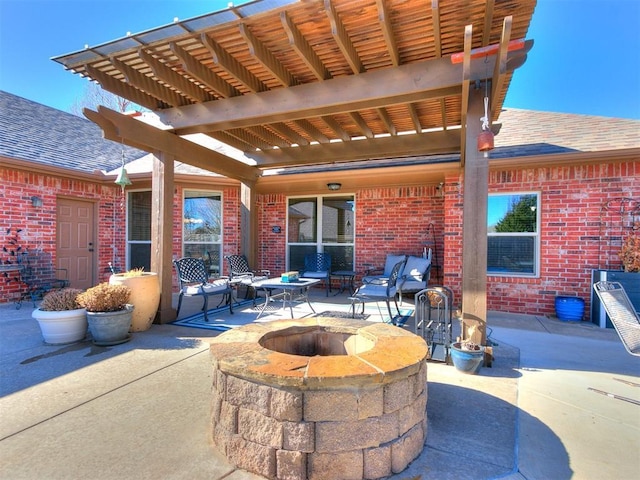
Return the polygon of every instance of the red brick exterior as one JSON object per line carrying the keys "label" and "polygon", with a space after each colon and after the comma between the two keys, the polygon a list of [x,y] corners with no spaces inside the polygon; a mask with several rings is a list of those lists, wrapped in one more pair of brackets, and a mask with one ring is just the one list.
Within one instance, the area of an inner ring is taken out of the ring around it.
{"label": "red brick exterior", "polygon": [[[488,310],[546,315],[554,313],[554,299],[557,294],[575,293],[589,303],[591,288],[591,269],[604,267],[621,268],[614,249],[608,249],[604,259],[601,241],[601,207],[606,200],[621,197],[640,199],[640,161],[614,162],[569,166],[549,166],[526,168],[491,169],[489,181],[489,193],[505,192],[536,191],[541,193],[541,274],[539,278],[488,277]],[[425,247],[435,249],[439,268],[432,271],[432,283],[442,283],[452,288],[456,295],[456,304],[460,303],[462,273],[462,216],[463,196],[461,175],[450,174],[445,178],[444,195],[439,196],[435,186],[366,188],[355,191],[356,207],[356,269],[360,276],[369,265],[383,265],[386,253],[421,255]],[[111,260],[115,217],[117,227],[115,233],[117,256],[125,253],[125,232],[121,194],[118,186],[45,175],[0,167],[0,207],[2,211],[2,234],[9,228],[22,228],[21,241],[25,249],[49,253],[55,265],[56,201],[57,196],[88,199],[96,202],[99,217],[98,242],[100,282],[108,277],[107,262]],[[258,253],[256,268],[268,268],[276,275],[286,269],[286,194],[257,195]],[[235,187],[215,188],[211,190],[221,190],[223,195],[223,255],[240,252],[240,189]],[[178,258],[181,254],[183,185],[177,185],[174,204],[173,255]],[[0,302],[11,300],[16,292],[17,285],[0,277]],[[43,207],[35,208],[30,204],[33,194],[43,198]],[[281,228],[280,234],[272,230],[275,225]],[[6,260],[6,254],[0,251],[0,260]]]}

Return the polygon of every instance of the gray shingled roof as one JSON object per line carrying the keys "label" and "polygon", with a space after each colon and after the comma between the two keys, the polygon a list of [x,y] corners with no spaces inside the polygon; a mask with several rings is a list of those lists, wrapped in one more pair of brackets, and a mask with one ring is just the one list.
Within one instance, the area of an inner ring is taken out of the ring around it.
{"label": "gray shingled roof", "polygon": [[491,158],[498,158],[543,155],[574,152],[592,152],[636,148],[640,148],[640,121],[627,119],[526,110],[506,107],[501,113],[498,120],[502,125],[500,132],[495,138],[495,148],[491,153]]}
{"label": "gray shingled roof", "polygon": [[[0,155],[45,164],[91,172],[95,169],[109,171],[120,167],[122,147],[119,143],[103,139],[100,128],[88,120],[0,91]],[[495,148],[491,153],[491,158],[503,158],[544,155],[573,152],[592,152],[636,148],[640,148],[640,121],[615,118],[514,109],[503,109],[499,118],[502,127],[495,139]],[[386,159],[338,163],[331,166],[331,170],[377,167],[404,164],[444,163],[459,160],[459,154],[422,157],[412,157],[399,162],[398,159]],[[328,170],[327,165],[309,165],[289,168],[279,174],[289,174]],[[125,163],[145,157],[146,152],[125,146]],[[202,174],[206,171],[192,167],[183,173]]]}
{"label": "gray shingled roof", "polygon": [[[11,158],[36,162],[42,164],[90,172],[97,170],[113,170],[122,164],[122,147],[120,143],[104,139],[100,128],[91,121],[14,95],[0,90],[0,155]],[[146,152],[125,146],[125,163],[146,156]]]}

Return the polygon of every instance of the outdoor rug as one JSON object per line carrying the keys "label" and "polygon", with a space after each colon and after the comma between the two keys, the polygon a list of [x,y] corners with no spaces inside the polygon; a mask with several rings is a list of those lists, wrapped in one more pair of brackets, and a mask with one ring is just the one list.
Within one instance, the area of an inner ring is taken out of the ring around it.
{"label": "outdoor rug", "polygon": [[[205,322],[203,313],[199,312],[193,315],[172,322],[173,325],[212,330],[224,331],[252,323],[259,323],[291,318],[289,308],[282,309],[280,301],[267,305],[265,310],[258,320],[257,316],[263,305],[260,300],[255,308],[250,300],[245,300],[233,306],[234,315],[230,314],[227,306],[209,310],[208,315],[209,322]],[[318,313],[311,312],[307,305],[303,304],[294,308],[294,314],[299,318],[312,316],[317,317],[327,317],[352,319],[348,304],[343,306],[344,310],[329,310]],[[375,305],[366,305],[364,314],[358,313],[352,318],[376,322],[391,323],[386,309],[379,311]],[[400,316],[395,316],[397,326],[403,326],[406,321],[413,316],[414,308],[400,308]],[[318,311],[318,303],[313,306]]]}
{"label": "outdoor rug", "polygon": [[224,331],[251,323],[256,320],[258,310],[254,310],[252,304],[252,300],[244,300],[233,306],[234,315],[230,315],[228,306],[224,306],[207,311],[209,322],[205,322],[203,313],[199,312],[193,315],[171,322],[174,325],[213,330]]}

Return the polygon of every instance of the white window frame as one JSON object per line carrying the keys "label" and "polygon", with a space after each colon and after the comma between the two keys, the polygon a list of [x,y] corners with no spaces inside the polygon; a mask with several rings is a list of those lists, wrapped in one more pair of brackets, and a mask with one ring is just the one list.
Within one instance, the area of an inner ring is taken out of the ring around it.
{"label": "white window frame", "polygon": [[[488,197],[496,197],[501,196],[506,197],[522,195],[536,195],[536,232],[519,232],[507,233],[487,232],[488,238],[491,237],[530,237],[534,239],[534,245],[533,272],[529,273],[527,272],[523,273],[504,271],[491,271],[487,270],[487,276],[513,277],[528,278],[540,278],[541,250],[541,191],[514,191],[512,192],[500,192],[490,193]],[[489,222],[489,218],[487,216],[487,226]],[[487,249],[489,249],[489,242],[487,242]],[[490,253],[487,251],[487,256]],[[489,217],[489,210],[487,214]]]}
{"label": "white window frame", "polygon": [[[335,194],[301,195],[287,197],[286,202],[286,269],[290,270],[290,246],[300,246],[311,245],[313,242],[289,242],[289,204],[290,200],[301,199],[316,199],[318,209],[316,221],[316,252],[320,253],[324,252],[324,247],[351,247],[353,250],[353,263],[352,270],[357,263],[356,254],[356,196],[352,193],[337,193]],[[345,243],[330,242],[326,243],[322,241],[323,210],[322,207],[323,203],[323,199],[333,197],[345,197],[347,196],[351,197],[354,203],[353,220],[353,242]]]}

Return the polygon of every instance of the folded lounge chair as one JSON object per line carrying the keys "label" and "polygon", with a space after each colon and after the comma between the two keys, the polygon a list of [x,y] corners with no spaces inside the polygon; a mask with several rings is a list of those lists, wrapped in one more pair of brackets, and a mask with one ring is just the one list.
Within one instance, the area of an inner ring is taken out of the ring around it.
{"label": "folded lounge chair", "polygon": [[625,348],[631,355],[640,356],[640,316],[635,310],[623,286],[618,282],[599,281],[593,285],[595,292],[602,303]]}

